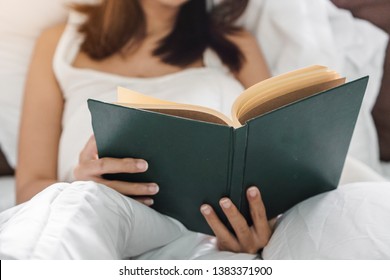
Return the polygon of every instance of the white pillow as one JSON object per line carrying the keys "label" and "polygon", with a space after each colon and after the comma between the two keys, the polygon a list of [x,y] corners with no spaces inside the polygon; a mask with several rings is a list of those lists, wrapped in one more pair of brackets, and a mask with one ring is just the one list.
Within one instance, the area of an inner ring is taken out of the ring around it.
{"label": "white pillow", "polygon": [[23,89],[31,53],[34,46],[35,40],[43,29],[66,20],[67,10],[64,4],[66,0],[0,0],[0,59],[1,63],[0,68],[0,145],[10,164],[15,168],[16,162],[16,151],[18,130]]}
{"label": "white pillow", "polygon": [[371,114],[371,110],[378,94],[382,78],[384,58],[388,37],[385,32],[366,21],[354,18],[349,11],[336,8],[329,0],[297,0],[293,1],[285,0],[250,0],[249,7],[241,21],[257,38],[262,46],[264,54],[273,75],[275,75],[312,64],[323,64],[339,72],[350,80],[370,75],[370,81],[351,142],[349,154],[359,160],[363,162],[378,172],[382,172],[379,161],[379,150],[375,127]]}
{"label": "white pillow", "polygon": [[375,183],[357,183],[340,186],[338,190],[319,195],[302,202],[291,209],[279,220],[274,233],[268,245],[263,249],[263,259],[390,259],[390,233],[389,229],[390,213],[390,205],[388,201],[390,196],[390,182],[377,182]]}
{"label": "white pillow", "polygon": [[68,4],[76,2],[78,3],[95,2],[99,0],[0,0],[0,105],[0,146],[8,160],[11,166],[16,167],[18,129],[24,85],[31,54],[33,50],[36,39],[44,29],[61,22],[65,22],[68,14]]}

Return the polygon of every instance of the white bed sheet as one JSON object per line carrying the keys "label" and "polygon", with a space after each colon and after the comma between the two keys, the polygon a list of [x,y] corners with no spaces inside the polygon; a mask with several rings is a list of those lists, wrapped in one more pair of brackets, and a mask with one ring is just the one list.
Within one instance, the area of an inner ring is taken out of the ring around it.
{"label": "white bed sheet", "polygon": [[[264,259],[291,259],[296,258],[300,259],[325,258],[347,259],[368,258],[390,258],[386,250],[390,253],[390,233],[384,230],[390,218],[390,204],[386,202],[390,196],[390,184],[384,178],[367,166],[353,158],[348,157],[342,174],[340,190],[311,198],[293,208],[284,215],[280,221],[270,242],[264,251]],[[259,256],[248,254],[237,254],[229,252],[221,252],[216,249],[215,238],[192,232],[188,232],[182,237],[166,246],[142,255],[141,259],[238,259],[242,260],[253,259]],[[0,206],[2,210],[14,204],[14,177],[1,177],[0,182]],[[2,214],[0,223],[8,219],[21,207],[17,206],[6,211]],[[350,214],[355,209],[357,203],[362,205],[359,209],[362,216],[357,217]],[[337,244],[343,242],[338,250]],[[367,183],[353,183],[365,181]],[[329,231],[337,232],[336,235]],[[366,232],[371,232],[371,236]]]}
{"label": "white bed sheet", "polygon": [[295,206],[279,219],[276,229],[269,243],[264,250],[263,255],[265,259],[365,259],[390,259],[390,234],[389,230],[390,210],[389,198],[390,194],[390,182],[377,182],[375,183],[356,183],[340,186],[338,190],[322,194],[309,199]]}

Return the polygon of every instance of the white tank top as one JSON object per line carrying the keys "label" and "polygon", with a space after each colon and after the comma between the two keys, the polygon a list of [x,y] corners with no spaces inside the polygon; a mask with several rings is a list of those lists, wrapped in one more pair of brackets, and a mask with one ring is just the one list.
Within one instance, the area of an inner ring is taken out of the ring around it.
{"label": "white tank top", "polygon": [[58,165],[58,176],[60,181],[72,181],[74,168],[78,162],[79,154],[89,138],[93,134],[90,116],[87,106],[87,99],[91,98],[108,102],[115,102],[117,86],[125,87],[158,98],[176,102],[205,106],[220,111],[230,117],[230,111],[233,101],[243,90],[242,85],[233,77],[214,52],[207,50],[204,54],[204,68],[192,68],[171,74],[158,77],[146,78],[127,77],[86,68],[76,68],[71,65],[79,51],[79,49],[84,37],[77,31],[78,24],[84,19],[79,14],[71,13],[67,25],[57,47],[53,63],[54,72],[61,88],[65,102],[64,112],[62,122],[62,133],[60,141]]}

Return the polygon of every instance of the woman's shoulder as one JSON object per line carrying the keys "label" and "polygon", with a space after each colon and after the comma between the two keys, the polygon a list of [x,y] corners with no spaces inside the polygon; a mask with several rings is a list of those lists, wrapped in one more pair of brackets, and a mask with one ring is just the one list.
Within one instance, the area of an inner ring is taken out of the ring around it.
{"label": "woman's shoulder", "polygon": [[50,27],[43,30],[37,40],[37,45],[45,45],[46,47],[55,48],[57,45],[63,33],[66,26],[66,24],[65,23],[61,23]]}

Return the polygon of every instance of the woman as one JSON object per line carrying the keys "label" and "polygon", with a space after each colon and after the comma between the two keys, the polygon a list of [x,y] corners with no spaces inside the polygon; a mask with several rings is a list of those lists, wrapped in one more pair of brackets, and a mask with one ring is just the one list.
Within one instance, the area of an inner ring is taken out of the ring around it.
{"label": "woman", "polygon": [[[270,76],[256,40],[247,32],[232,25],[245,9],[247,1],[226,1],[208,12],[206,0],[106,0],[97,5],[77,5],[67,25],[56,26],[44,32],[38,40],[31,64],[26,86],[23,114],[21,125],[17,176],[17,199],[20,204],[39,194],[25,206],[32,211],[38,207],[47,207],[51,217],[41,222],[57,231],[61,227],[61,236],[68,236],[65,243],[73,243],[68,224],[63,220],[73,220],[76,214],[78,222],[87,223],[91,217],[100,217],[99,221],[89,225],[91,230],[101,227],[119,237],[115,242],[117,248],[107,245],[107,251],[93,256],[121,258],[135,256],[168,243],[182,234],[184,228],[175,221],[159,214],[144,205],[153,205],[153,195],[159,191],[155,182],[133,183],[104,180],[101,175],[106,173],[145,172],[149,165],[142,159],[97,158],[96,144],[92,135],[86,100],[91,97],[107,101],[114,101],[114,88],[120,85],[161,98],[174,101],[202,105],[226,112],[230,109],[233,100],[243,89]],[[220,204],[237,235],[232,235],[220,221],[211,207],[205,204],[201,208],[202,213],[217,237],[219,249],[237,252],[255,253],[266,245],[271,234],[259,191],[256,187],[250,187],[247,194],[254,223],[251,228],[228,198],[221,199]],[[95,242],[109,242],[96,234],[97,241],[86,238],[83,248],[76,249],[70,244],[54,245],[38,257],[47,258],[78,257],[89,258],[94,254],[69,253],[73,250],[88,252]],[[58,203],[69,211],[65,219],[54,207]],[[94,183],[53,184],[59,181],[94,181]],[[119,219],[113,226],[111,216],[105,215],[111,211]],[[150,242],[146,245],[139,242],[146,233]],[[117,193],[136,197],[143,205]],[[142,217],[150,222],[137,222]]]}

